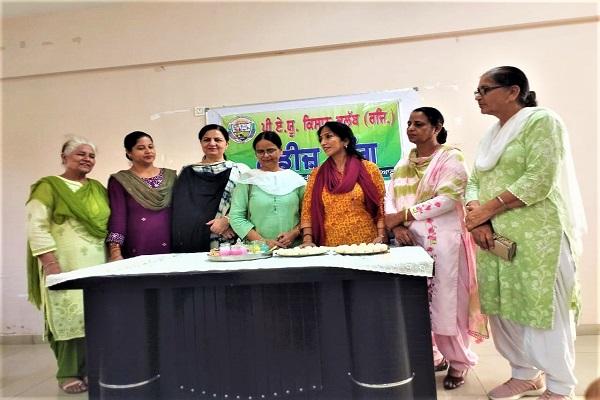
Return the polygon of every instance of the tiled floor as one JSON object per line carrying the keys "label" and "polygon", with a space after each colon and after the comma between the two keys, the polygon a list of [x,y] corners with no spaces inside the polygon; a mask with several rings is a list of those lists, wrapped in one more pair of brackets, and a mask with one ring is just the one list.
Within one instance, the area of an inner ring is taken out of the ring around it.
{"label": "tiled floor", "polygon": [[[0,345],[1,368],[0,385],[0,399],[32,399],[65,399],[80,400],[87,399],[87,395],[66,395],[59,390],[54,378],[55,368],[55,362],[49,346],[44,344],[36,345]],[[487,399],[485,393],[496,385],[506,380],[509,375],[509,366],[496,352],[491,340],[475,346],[475,351],[480,355],[480,364],[468,374],[465,385],[453,391],[446,391],[442,389],[438,391],[438,399]],[[583,399],[583,394],[587,386],[592,380],[600,375],[600,335],[595,335],[578,336],[576,343],[577,358],[576,373],[579,383],[576,389],[577,399]],[[438,373],[436,379],[439,388],[442,384],[443,373]]]}

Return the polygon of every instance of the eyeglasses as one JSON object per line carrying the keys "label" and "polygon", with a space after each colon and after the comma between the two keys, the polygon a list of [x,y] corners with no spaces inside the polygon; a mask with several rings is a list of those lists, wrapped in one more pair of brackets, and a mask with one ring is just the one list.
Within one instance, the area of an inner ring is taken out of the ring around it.
{"label": "eyeglasses", "polygon": [[258,157],[261,157],[265,155],[265,154],[269,155],[273,155],[278,149],[274,148],[268,148],[270,149],[262,150],[256,150],[255,153]]}
{"label": "eyeglasses", "polygon": [[483,86],[476,89],[478,90],[474,91],[474,95],[476,96],[478,95],[483,97],[484,96],[491,91],[498,88],[504,87],[506,86],[500,85],[496,86],[493,86],[489,87]]}

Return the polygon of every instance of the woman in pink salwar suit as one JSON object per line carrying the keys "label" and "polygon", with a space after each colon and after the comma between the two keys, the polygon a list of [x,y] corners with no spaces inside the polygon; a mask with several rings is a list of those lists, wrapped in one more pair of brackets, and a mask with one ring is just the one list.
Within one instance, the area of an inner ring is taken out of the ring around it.
{"label": "woman in pink salwar suit", "polygon": [[487,324],[479,309],[475,269],[475,252],[474,243],[464,224],[464,192],[468,178],[461,150],[444,145],[447,133],[443,126],[444,118],[436,108],[422,107],[411,112],[407,130],[408,139],[416,145],[407,158],[397,164],[388,187],[385,203],[386,226],[393,231],[398,245],[415,245],[423,247],[434,260],[434,277],[429,281],[430,304],[435,371],[443,371],[449,366],[444,382],[444,389],[454,389],[462,385],[467,371],[477,363],[478,358],[470,348],[470,335],[479,340],[487,336]]}

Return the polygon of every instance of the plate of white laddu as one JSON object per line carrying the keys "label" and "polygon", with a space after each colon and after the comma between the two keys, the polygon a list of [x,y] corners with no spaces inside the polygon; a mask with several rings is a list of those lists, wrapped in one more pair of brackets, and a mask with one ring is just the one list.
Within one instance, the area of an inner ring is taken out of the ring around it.
{"label": "plate of white laddu", "polygon": [[302,248],[298,247],[290,248],[284,248],[278,249],[273,251],[273,254],[284,257],[299,257],[312,256],[326,254],[330,249],[330,247],[320,246],[311,246]]}
{"label": "plate of white laddu", "polygon": [[332,248],[336,253],[344,255],[367,255],[378,254],[388,252],[389,248],[387,244],[379,243],[360,243],[362,244],[342,245]]}
{"label": "plate of white laddu", "polygon": [[387,252],[389,249],[388,244],[362,243],[361,244],[341,245],[334,247],[319,246],[313,247],[306,247],[302,248],[298,247],[282,249],[278,249],[273,252],[275,254],[282,257],[300,257],[321,255],[326,254],[331,250],[338,254],[347,255],[367,255],[378,254]]}

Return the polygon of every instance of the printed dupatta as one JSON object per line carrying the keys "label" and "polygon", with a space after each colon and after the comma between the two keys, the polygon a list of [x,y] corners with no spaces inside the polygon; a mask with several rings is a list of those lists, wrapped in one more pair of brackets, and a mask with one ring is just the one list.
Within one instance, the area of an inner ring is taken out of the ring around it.
{"label": "printed dupatta", "polygon": [[[219,204],[217,212],[214,218],[219,218],[228,214],[231,204],[232,194],[236,184],[239,180],[241,175],[246,170],[242,171],[239,164],[231,161],[225,160],[225,161],[209,164],[196,164],[192,165],[193,170],[198,173],[203,173],[216,175],[229,169],[231,169],[228,181],[226,185]],[[232,243],[236,240],[230,240],[226,239],[220,235],[211,232],[210,237],[210,248],[218,248],[221,243]]]}
{"label": "printed dupatta", "polygon": [[463,154],[460,150],[447,146],[441,146],[435,153],[428,157],[416,157],[416,149],[411,150],[408,159],[400,162],[397,166],[392,176],[392,184],[394,204],[398,212],[439,196],[445,196],[456,201],[456,209],[459,213],[461,225],[461,235],[463,239],[469,275],[469,334],[478,342],[489,337],[487,317],[481,313],[479,299],[476,271],[476,261],[475,244],[464,223],[464,210],[463,201],[466,184],[466,178]]}

